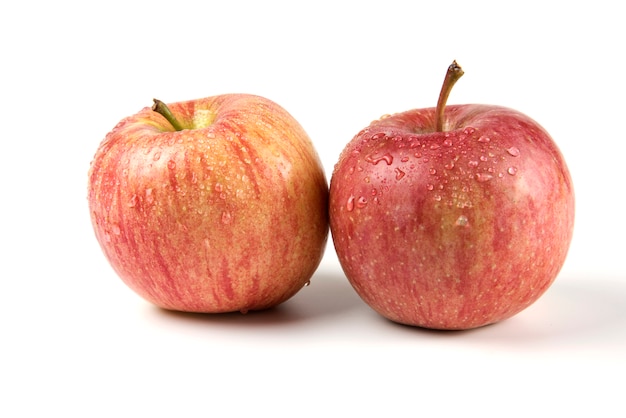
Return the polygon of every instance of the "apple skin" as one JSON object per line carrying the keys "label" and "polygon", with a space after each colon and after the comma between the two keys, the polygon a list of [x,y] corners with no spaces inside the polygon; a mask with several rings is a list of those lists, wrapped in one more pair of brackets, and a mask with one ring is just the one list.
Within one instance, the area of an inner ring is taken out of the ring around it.
{"label": "apple skin", "polygon": [[395,322],[427,328],[456,330],[475,328],[509,318],[532,304],[550,287],[564,263],[573,234],[574,216],[574,195],[572,181],[563,156],[547,132],[528,116],[504,107],[471,104],[446,106],[443,132],[435,132],[436,108],[413,110],[381,118],[355,136],[342,152],[331,177],[329,207],[331,232],[338,257],[346,276],[360,297],[379,314]]}
{"label": "apple skin", "polygon": [[279,105],[262,97],[240,94],[228,94],[197,100],[170,104],[169,109],[186,129],[177,132],[165,118],[148,107],[120,122],[101,143],[90,166],[88,177],[88,203],[95,235],[110,264],[123,281],[138,294],[155,305],[170,310],[210,313],[259,310],[270,308],[287,300],[307,284],[321,261],[328,235],[328,186],[320,160],[312,143],[300,124]]}

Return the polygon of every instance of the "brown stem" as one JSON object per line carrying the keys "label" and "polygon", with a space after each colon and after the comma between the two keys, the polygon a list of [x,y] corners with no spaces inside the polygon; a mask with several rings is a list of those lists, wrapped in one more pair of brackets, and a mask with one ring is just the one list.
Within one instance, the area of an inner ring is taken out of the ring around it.
{"label": "brown stem", "polygon": [[454,85],[461,77],[464,73],[461,67],[456,63],[458,62],[454,61],[448,68],[440,93],[436,110],[436,132],[443,132],[444,111],[446,103],[452,88]]}
{"label": "brown stem", "polygon": [[152,110],[162,115],[173,127],[176,131],[180,131],[184,129],[180,123],[176,118],[171,112],[167,105],[163,102],[157,99],[153,99],[154,103],[152,107]]}

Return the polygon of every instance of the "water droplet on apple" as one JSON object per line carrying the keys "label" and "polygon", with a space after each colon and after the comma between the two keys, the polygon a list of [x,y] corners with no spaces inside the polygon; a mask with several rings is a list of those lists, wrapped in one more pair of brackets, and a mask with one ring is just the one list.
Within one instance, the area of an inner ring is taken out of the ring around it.
{"label": "water droplet on apple", "polygon": [[354,210],[355,203],[354,202],[355,198],[354,196],[350,196],[346,204],[346,210],[350,212]]}
{"label": "water droplet on apple", "polygon": [[520,150],[516,147],[513,146],[513,147],[508,148],[507,151],[511,156],[516,157],[520,155]]}
{"label": "water droplet on apple", "polygon": [[121,233],[121,230],[119,226],[120,225],[115,224],[112,226],[112,230],[113,234],[118,235],[122,234]]}
{"label": "water droplet on apple", "polygon": [[407,162],[409,161],[409,157],[407,156],[406,156],[402,158],[401,161],[402,162]]}
{"label": "water droplet on apple", "polygon": [[304,284],[304,287],[307,287],[311,285],[311,281],[310,280],[308,281]]}
{"label": "water droplet on apple", "polygon": [[434,190],[434,185],[432,184],[427,184],[427,190],[431,191]]}
{"label": "water droplet on apple", "polygon": [[406,174],[405,172],[398,168],[397,168],[393,171],[395,171],[395,176],[396,180],[401,180]]}
{"label": "water droplet on apple", "polygon": [[479,164],[479,162],[475,160],[472,160],[468,162],[468,166],[473,168],[478,166]]}
{"label": "water droplet on apple", "polygon": [[512,166],[510,167],[509,167],[507,171],[509,175],[514,175],[516,174],[518,170],[517,167]]}
{"label": "water droplet on apple", "polygon": [[486,182],[492,179],[493,177],[493,175],[485,173],[477,173],[475,177],[478,182]]}
{"label": "water droplet on apple", "polygon": [[128,205],[128,207],[132,208],[136,207],[136,206],[138,202],[138,198],[136,194],[134,194],[130,199]]}
{"label": "water droplet on apple", "polygon": [[419,152],[414,153],[414,156],[419,159],[420,158],[422,157],[422,153],[418,151]]}
{"label": "water droplet on apple", "polygon": [[360,196],[356,203],[357,208],[361,209],[365,207],[366,206],[368,202],[366,198],[364,196]]}
{"label": "water droplet on apple", "polygon": [[217,193],[218,191],[218,193],[223,191],[223,187],[221,183],[220,184],[219,182],[215,184],[214,188]]}
{"label": "water droplet on apple", "polygon": [[467,217],[463,215],[462,215],[458,217],[455,223],[457,226],[466,227],[469,225],[469,222]]}
{"label": "water droplet on apple", "polygon": [[478,142],[485,143],[486,143],[490,142],[490,138],[487,136],[483,135],[478,138]]}
{"label": "water droplet on apple", "polygon": [[161,156],[161,152],[158,151],[154,153],[153,157],[153,161],[157,161],[159,160]]}
{"label": "water droplet on apple", "polygon": [[152,204],[154,201],[153,189],[151,188],[147,188],[145,191],[145,199],[147,204]]}
{"label": "water droplet on apple", "polygon": [[431,168],[430,167],[429,172],[431,175],[435,175],[437,172],[437,170],[433,168]]}
{"label": "water droplet on apple", "polygon": [[436,150],[440,148],[440,145],[438,144],[431,144],[430,147],[431,150]]}
{"label": "water droplet on apple", "polygon": [[173,170],[176,168],[176,164],[175,161],[171,160],[169,160],[167,164],[168,169]]}
{"label": "water droplet on apple", "polygon": [[383,133],[376,133],[378,134],[374,134],[371,138],[371,140],[375,141],[385,137],[385,134]]}
{"label": "water droplet on apple", "polygon": [[488,161],[488,157],[484,155],[483,154],[480,158],[480,160],[484,162]]}
{"label": "water droplet on apple", "polygon": [[454,168],[455,167],[455,163],[454,160],[452,160],[444,166],[446,169],[450,170]]}
{"label": "water droplet on apple", "polygon": [[230,224],[232,220],[232,216],[229,211],[224,211],[222,214],[221,219],[222,223],[226,225]]}
{"label": "water droplet on apple", "polygon": [[381,156],[375,156],[369,155],[371,156],[366,157],[366,161],[372,164],[376,165],[380,162],[384,160],[387,165],[391,165],[393,161],[393,156],[392,156],[388,153]]}
{"label": "water droplet on apple", "polygon": [[451,147],[453,144],[452,140],[448,139],[446,139],[445,141],[444,139],[443,145],[446,147]]}
{"label": "water droplet on apple", "polygon": [[473,135],[471,134],[475,133],[476,129],[472,127],[466,127],[463,132],[466,135]]}

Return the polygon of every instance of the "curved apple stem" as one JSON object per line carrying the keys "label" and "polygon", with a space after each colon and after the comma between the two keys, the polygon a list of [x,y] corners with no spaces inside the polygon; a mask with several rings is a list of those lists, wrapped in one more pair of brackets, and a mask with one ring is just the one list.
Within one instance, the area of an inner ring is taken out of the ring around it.
{"label": "curved apple stem", "polygon": [[154,103],[152,107],[152,110],[162,115],[173,127],[177,132],[184,129],[180,123],[176,118],[171,112],[168,106],[163,102],[157,99],[153,99]]}
{"label": "curved apple stem", "polygon": [[462,76],[465,73],[457,63],[458,62],[454,61],[448,68],[440,93],[436,110],[436,132],[443,132],[444,111],[446,103],[453,86]]}

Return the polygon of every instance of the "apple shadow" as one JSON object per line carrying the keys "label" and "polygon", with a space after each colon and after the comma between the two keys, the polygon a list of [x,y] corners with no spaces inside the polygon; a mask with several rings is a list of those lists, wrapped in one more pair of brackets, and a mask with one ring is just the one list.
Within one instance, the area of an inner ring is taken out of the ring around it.
{"label": "apple shadow", "polygon": [[509,338],[529,338],[549,340],[556,339],[582,343],[594,341],[609,342],[615,342],[620,339],[626,349],[626,280],[622,278],[600,278],[576,279],[569,277],[560,277],[552,286],[535,304],[528,308],[528,312],[521,312],[518,318],[512,317]]}
{"label": "apple shadow", "polygon": [[426,334],[442,338],[463,339],[480,343],[485,342],[520,347],[526,344],[549,343],[563,343],[583,345],[626,346],[626,278],[612,278],[580,279],[562,277],[557,279],[548,291],[535,303],[513,317],[501,322],[473,329],[457,331],[433,330],[393,323],[399,328],[409,332]]}
{"label": "apple shadow", "polygon": [[244,314],[239,312],[219,313],[215,314],[193,313],[167,310],[156,307],[151,307],[158,316],[173,319],[205,323],[212,323],[233,326],[252,327],[282,325],[296,322],[315,321],[324,319],[330,316],[340,316],[346,312],[362,304],[360,299],[341,272],[317,271],[311,279],[310,285],[303,287],[298,293],[288,300],[277,306],[266,310],[250,311]]}

